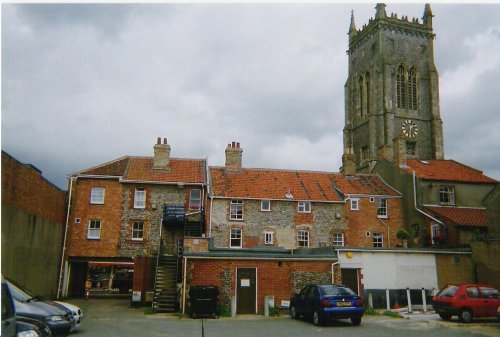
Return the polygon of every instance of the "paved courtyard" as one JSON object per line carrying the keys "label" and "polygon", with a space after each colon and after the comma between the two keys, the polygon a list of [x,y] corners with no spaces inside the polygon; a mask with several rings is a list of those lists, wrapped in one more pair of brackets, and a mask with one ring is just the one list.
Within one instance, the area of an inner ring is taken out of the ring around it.
{"label": "paved courtyard", "polygon": [[181,318],[177,315],[165,314],[145,314],[145,308],[130,308],[128,300],[118,299],[92,299],[87,301],[83,300],[68,301],[81,307],[84,311],[85,316],[81,330],[71,335],[77,337],[125,337],[132,336],[193,337],[197,336],[208,337],[223,337],[230,336],[247,337],[268,336],[277,337],[330,336],[335,335],[339,336],[374,337],[378,336],[391,337],[417,337],[434,336],[445,337],[486,336],[495,337],[500,336],[500,324],[493,320],[485,320],[467,325],[456,322],[442,322],[436,314],[414,314],[408,319],[400,319],[383,316],[364,316],[361,326],[357,327],[352,326],[348,320],[335,321],[325,326],[317,327],[305,320],[291,320],[288,315],[272,318],[267,318],[257,315],[241,316],[234,318],[206,319],[193,319],[186,317]]}

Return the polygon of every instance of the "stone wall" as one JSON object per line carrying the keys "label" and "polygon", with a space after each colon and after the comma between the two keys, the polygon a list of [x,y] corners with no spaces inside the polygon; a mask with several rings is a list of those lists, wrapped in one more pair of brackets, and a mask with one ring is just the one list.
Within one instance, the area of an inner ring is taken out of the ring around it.
{"label": "stone wall", "polygon": [[[280,247],[290,249],[297,247],[297,229],[309,229],[310,237],[310,247],[315,247],[331,245],[332,241],[332,232],[337,231],[342,231],[346,229],[345,221],[342,216],[337,220],[336,213],[343,214],[343,204],[321,203],[311,203],[311,213],[297,214],[297,202],[277,201],[271,201],[271,212],[264,212],[260,210],[260,200],[244,200],[244,216],[242,221],[233,221],[229,220],[230,199],[214,199],[212,204],[211,217],[211,228],[215,247],[229,247],[230,229],[234,227],[242,228],[243,237],[243,248],[258,247]],[[274,237],[274,245],[264,245],[264,231],[272,232]]]}

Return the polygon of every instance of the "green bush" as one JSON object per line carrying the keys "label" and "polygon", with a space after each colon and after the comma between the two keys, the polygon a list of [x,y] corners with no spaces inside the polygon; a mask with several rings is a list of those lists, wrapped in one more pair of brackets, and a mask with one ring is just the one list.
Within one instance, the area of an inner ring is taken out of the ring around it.
{"label": "green bush", "polygon": [[406,230],[402,229],[403,230],[399,230],[396,234],[396,237],[401,240],[408,240],[410,237],[410,235]]}
{"label": "green bush", "polygon": [[383,315],[396,318],[403,318],[398,312],[394,312],[394,311],[387,310],[387,311],[382,312],[382,316]]}
{"label": "green bush", "polygon": [[378,314],[372,307],[367,305],[368,306],[365,306],[364,310],[364,314],[367,315],[378,315]]}
{"label": "green bush", "polygon": [[281,315],[280,310],[278,307],[269,307],[269,316],[272,317],[280,316]]}
{"label": "green bush", "polygon": [[220,317],[231,317],[231,309],[224,305],[220,305],[219,308],[219,313]]}

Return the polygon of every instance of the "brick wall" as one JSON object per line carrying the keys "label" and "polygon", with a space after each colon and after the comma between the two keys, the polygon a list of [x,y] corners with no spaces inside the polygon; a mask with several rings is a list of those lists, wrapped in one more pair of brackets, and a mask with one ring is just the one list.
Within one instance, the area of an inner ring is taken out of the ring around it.
{"label": "brick wall", "polygon": [[[119,240],[121,227],[122,201],[122,186],[117,179],[87,179],[79,178],[73,184],[72,209],[70,220],[70,227],[68,244],[70,256],[107,257],[119,256]],[[87,239],[89,223],[91,219],[97,219],[101,220],[101,230],[99,239]],[[91,187],[101,187],[105,188],[104,204],[90,204]],[[75,223],[75,218],[80,218],[80,223]]]}
{"label": "brick wall", "polygon": [[38,216],[50,221],[61,224],[65,223],[66,213],[66,192],[61,190],[41,176],[41,172],[30,166],[24,165],[2,151],[2,203],[16,208],[30,214]]}
{"label": "brick wall", "polygon": [[298,292],[301,288],[308,283],[315,282],[322,282],[331,283],[331,264],[336,261],[291,261],[265,260],[233,260],[211,259],[202,260],[188,259],[188,269],[187,282],[188,286],[195,285],[215,285],[219,287],[219,300],[224,307],[230,308],[231,299],[236,293],[235,285],[236,271],[237,268],[257,268],[257,297],[258,313],[263,313],[264,309],[264,297],[271,295],[275,297],[275,306],[280,306],[282,300],[289,300],[294,292]]}
{"label": "brick wall", "polygon": [[[404,221],[403,217],[401,199],[397,198],[387,200],[388,217],[379,220],[377,217],[377,199],[371,202],[369,197],[359,198],[359,211],[351,210],[350,202],[347,202],[344,207],[348,225],[345,234],[345,246],[356,247],[373,247],[373,232],[383,233],[383,241],[384,248],[395,247],[398,243],[396,236],[397,231],[404,228]],[[370,232],[370,236],[366,237],[366,232]],[[388,240],[388,226],[390,235]]]}

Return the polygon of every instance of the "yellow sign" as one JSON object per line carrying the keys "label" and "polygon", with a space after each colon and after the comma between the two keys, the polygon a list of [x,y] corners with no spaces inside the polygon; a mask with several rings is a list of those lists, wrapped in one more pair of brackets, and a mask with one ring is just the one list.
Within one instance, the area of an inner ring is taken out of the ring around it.
{"label": "yellow sign", "polygon": [[352,258],[353,254],[352,252],[347,252],[346,255],[347,258]]}

